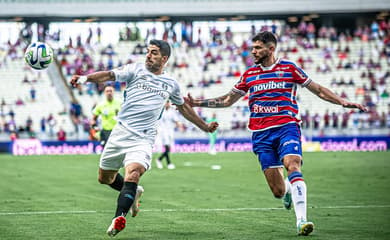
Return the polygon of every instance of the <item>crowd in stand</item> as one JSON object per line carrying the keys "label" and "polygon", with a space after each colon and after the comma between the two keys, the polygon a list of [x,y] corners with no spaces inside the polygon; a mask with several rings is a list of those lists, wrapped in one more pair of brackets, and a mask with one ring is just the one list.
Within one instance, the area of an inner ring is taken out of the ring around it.
{"label": "crowd in stand", "polygon": [[[370,108],[369,113],[361,113],[354,111],[337,112],[328,110],[322,114],[303,109],[301,115],[303,129],[311,128],[315,129],[328,128],[340,129],[352,126],[358,128],[390,128],[390,105],[386,111],[378,112],[377,108],[378,104],[390,104],[389,97],[390,33],[390,21],[383,20],[378,22],[374,21],[370,26],[360,26],[354,31],[341,32],[332,27],[321,26],[318,30],[312,22],[302,22],[296,27],[284,26],[273,23],[268,26],[257,27],[253,25],[250,30],[252,35],[261,30],[270,30],[278,35],[281,43],[278,50],[281,57],[291,58],[295,56],[299,65],[304,69],[315,69],[316,73],[335,74],[331,82],[331,87],[344,97],[359,99]],[[177,54],[173,56],[168,69],[173,72],[182,69],[193,68],[195,64],[188,61],[190,52],[195,49],[200,55],[194,62],[199,63],[199,67],[203,73],[199,76],[197,81],[190,80],[184,83],[186,88],[208,88],[215,84],[221,84],[226,76],[238,78],[246,67],[253,64],[250,52],[250,39],[238,43],[233,41],[235,35],[228,26],[223,33],[214,27],[209,29],[209,38],[205,40],[200,37],[193,39],[193,31],[197,31],[199,37],[202,29],[194,29],[190,23],[183,23],[179,41],[177,35],[172,26],[165,29],[162,36],[156,36],[156,28],[148,29],[147,34],[142,42],[139,29],[126,27],[120,33],[119,41],[135,41],[136,45],[127,59],[118,59],[115,45],[111,44],[97,49],[91,41],[95,33],[99,42],[103,31],[99,28],[94,32],[91,28],[84,43],[80,36],[75,39],[69,38],[68,43],[56,50],[56,56],[65,76],[76,74],[83,75],[96,71],[109,70],[135,61],[139,56],[144,54],[148,39],[161,37],[171,43]],[[19,133],[25,131],[32,137],[36,136],[35,131],[31,128],[33,119],[28,118],[25,123],[15,123],[15,112],[9,106],[10,112],[5,112],[5,105],[16,106],[20,104],[27,104],[20,98],[13,103],[8,99],[2,99],[0,114],[0,133],[5,132],[11,134],[12,138]],[[0,68],[5,67],[9,61],[20,58],[25,46],[24,42],[30,41],[33,33],[28,25],[21,33],[20,38],[14,43],[8,41],[0,50],[6,53],[0,63]],[[76,102],[71,102],[68,113],[74,125],[74,131],[89,132],[89,120],[83,112],[82,106]],[[42,116],[40,132],[47,132],[52,138],[57,135],[58,139],[67,139],[63,128],[58,136],[56,122],[52,114],[48,116]],[[232,129],[246,129],[246,123],[249,112],[247,108],[239,105],[233,113],[231,124]],[[89,84],[76,90],[76,94],[102,95],[103,86]],[[370,52],[361,47],[358,54],[359,59],[351,59],[350,43],[355,42],[370,43]],[[38,90],[34,86],[35,79],[30,80],[26,78],[21,80],[22,84],[31,84],[30,95],[31,101],[35,101]],[[227,59],[230,64],[227,71],[210,74],[217,64]],[[322,62],[315,62],[312,56],[303,54],[305,50],[317,49],[321,54]],[[361,71],[360,80],[346,75],[336,75],[339,70]],[[47,41],[60,41],[60,31],[50,36],[45,37]],[[342,89],[349,86],[354,88],[355,96],[350,96]],[[118,92],[122,90],[124,86],[117,83],[112,83]],[[38,39],[43,39],[43,32],[38,30]],[[320,44],[322,40],[332,44]]]}

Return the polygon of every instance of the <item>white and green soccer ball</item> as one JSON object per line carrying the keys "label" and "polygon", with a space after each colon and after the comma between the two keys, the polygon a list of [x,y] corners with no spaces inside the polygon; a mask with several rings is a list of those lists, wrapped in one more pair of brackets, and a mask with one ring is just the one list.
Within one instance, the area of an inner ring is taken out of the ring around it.
{"label": "white and green soccer ball", "polygon": [[33,68],[37,70],[40,70],[45,69],[52,63],[54,56],[52,48],[47,44],[42,42],[32,42],[27,48],[25,54],[25,60],[28,65]]}

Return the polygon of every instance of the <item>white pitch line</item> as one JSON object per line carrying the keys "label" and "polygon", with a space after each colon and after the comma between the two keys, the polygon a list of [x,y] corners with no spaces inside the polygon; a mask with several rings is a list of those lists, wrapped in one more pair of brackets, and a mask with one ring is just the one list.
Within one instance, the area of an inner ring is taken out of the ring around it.
{"label": "white pitch line", "polygon": [[[200,208],[198,209],[140,209],[144,212],[224,212],[247,211],[261,211],[282,210],[286,210],[283,208],[213,208],[208,209]],[[73,214],[88,214],[109,213],[114,210],[76,210],[74,211],[35,211],[13,212],[0,212],[0,216],[19,215],[50,215]],[[373,208],[390,208],[390,205],[354,205],[350,206],[311,206],[307,208],[314,209],[361,209],[368,208],[366,209]]]}

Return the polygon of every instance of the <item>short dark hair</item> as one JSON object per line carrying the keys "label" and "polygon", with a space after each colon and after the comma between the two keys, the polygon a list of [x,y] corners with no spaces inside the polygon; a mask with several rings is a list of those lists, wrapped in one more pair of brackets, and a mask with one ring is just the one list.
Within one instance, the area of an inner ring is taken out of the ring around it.
{"label": "short dark hair", "polygon": [[273,43],[275,43],[274,44],[276,48],[277,43],[277,39],[275,35],[271,32],[267,31],[262,31],[253,37],[252,40],[253,42],[260,41],[264,43],[264,44]]}
{"label": "short dark hair", "polygon": [[161,55],[163,56],[167,56],[169,58],[171,53],[171,49],[169,44],[166,41],[153,39],[148,43],[151,45],[157,45],[155,46],[159,47]]}

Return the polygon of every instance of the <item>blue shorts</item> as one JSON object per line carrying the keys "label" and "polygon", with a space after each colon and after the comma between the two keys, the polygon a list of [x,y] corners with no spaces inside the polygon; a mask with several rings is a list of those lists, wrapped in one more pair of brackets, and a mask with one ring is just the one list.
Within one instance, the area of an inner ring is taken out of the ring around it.
{"label": "blue shorts", "polygon": [[283,167],[282,161],[284,156],[289,155],[298,155],[302,158],[302,154],[301,135],[300,128],[297,124],[293,123],[294,124],[287,124],[283,126],[269,129],[267,130],[254,132],[252,136],[253,152],[257,155],[263,171],[269,168],[276,168]]}

